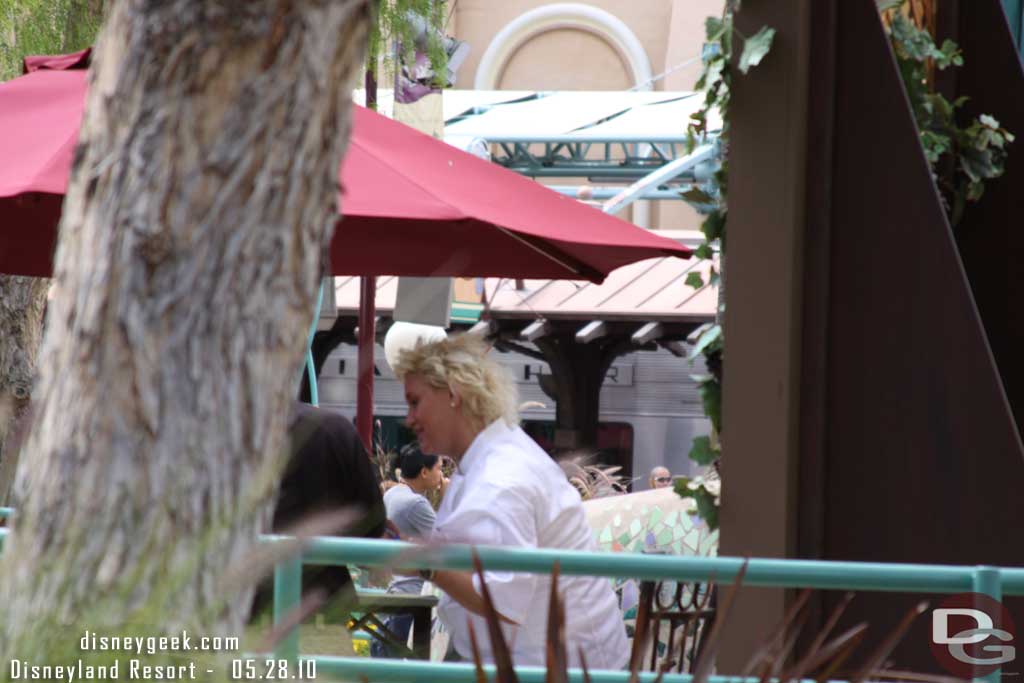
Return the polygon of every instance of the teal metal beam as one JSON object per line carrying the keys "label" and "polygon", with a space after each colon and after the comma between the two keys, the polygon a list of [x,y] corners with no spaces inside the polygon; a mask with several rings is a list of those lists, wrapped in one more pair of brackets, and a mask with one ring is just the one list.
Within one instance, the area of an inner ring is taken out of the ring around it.
{"label": "teal metal beam", "polygon": [[[975,584],[975,566],[927,565],[753,558],[749,561],[744,586],[806,587],[833,590],[867,590],[924,593],[951,593],[971,591]],[[550,574],[556,561],[562,574],[647,579],[670,578],[679,581],[705,581],[712,578],[721,584],[733,581],[745,561],[741,558],[660,556],[624,553],[601,553],[544,549],[518,549],[480,546],[475,549],[487,569]],[[468,570],[472,568],[472,547],[459,545],[428,549],[411,544],[392,541],[349,538],[319,537],[311,541],[303,557],[303,563],[320,565],[343,563],[371,566],[394,565],[396,561],[409,568],[439,568]],[[1003,595],[1024,595],[1024,568],[1000,568],[999,575]],[[283,537],[264,536],[270,542]]]}
{"label": "teal metal beam", "polygon": [[316,307],[307,339],[307,346],[305,363],[310,393],[310,401],[313,406],[319,406],[318,384],[316,374],[315,365],[312,353],[312,346],[317,328],[322,308],[324,293],[325,282],[333,287],[333,278],[329,278],[321,281],[318,291]]}
{"label": "teal metal beam", "polygon": [[[338,678],[345,680],[367,680],[381,683],[476,683],[475,665],[469,664],[458,664],[412,660],[374,659],[362,657],[309,657],[316,662],[317,677]],[[611,671],[602,670],[589,672],[592,683],[626,683],[631,680],[629,671]],[[545,669],[541,667],[514,667],[520,683],[545,683]],[[708,683],[759,683],[761,678],[732,676],[709,676]],[[688,674],[666,674],[660,679],[665,683],[692,683],[692,676]],[[658,674],[653,672],[638,673],[637,680],[643,683],[652,683],[658,679]],[[583,683],[582,670],[574,669],[569,671],[569,680],[573,683]],[[495,680],[495,666],[484,665],[488,680]],[[812,678],[799,683],[812,683]]]}
{"label": "teal metal beam", "polygon": [[633,182],[642,178],[686,154],[687,142],[685,135],[660,136],[634,136],[626,138],[585,138],[577,134],[562,136],[507,136],[488,139],[492,150],[492,161],[518,173],[531,177],[585,177],[618,182]]}
{"label": "teal metal beam", "polygon": [[691,153],[667,163],[636,181],[617,195],[603,204],[602,209],[605,213],[616,213],[640,198],[647,191],[660,186],[681,176],[685,173],[694,174],[696,167],[719,157],[718,143],[702,145]]}

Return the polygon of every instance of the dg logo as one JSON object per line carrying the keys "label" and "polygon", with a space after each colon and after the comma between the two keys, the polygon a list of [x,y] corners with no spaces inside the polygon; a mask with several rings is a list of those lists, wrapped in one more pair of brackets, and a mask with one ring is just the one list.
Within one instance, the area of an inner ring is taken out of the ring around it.
{"label": "dg logo", "polygon": [[985,595],[977,593],[961,593],[945,599],[932,613],[930,647],[937,661],[952,675],[965,679],[977,678],[993,672],[1015,659],[1015,628],[1011,615],[1002,604]]}

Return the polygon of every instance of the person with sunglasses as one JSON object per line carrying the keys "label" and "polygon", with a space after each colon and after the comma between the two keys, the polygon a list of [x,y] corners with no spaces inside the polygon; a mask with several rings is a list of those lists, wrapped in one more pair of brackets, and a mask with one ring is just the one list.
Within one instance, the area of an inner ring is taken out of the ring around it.
{"label": "person with sunglasses", "polygon": [[671,487],[673,484],[673,479],[669,470],[663,466],[657,466],[650,472],[649,483],[651,489]]}

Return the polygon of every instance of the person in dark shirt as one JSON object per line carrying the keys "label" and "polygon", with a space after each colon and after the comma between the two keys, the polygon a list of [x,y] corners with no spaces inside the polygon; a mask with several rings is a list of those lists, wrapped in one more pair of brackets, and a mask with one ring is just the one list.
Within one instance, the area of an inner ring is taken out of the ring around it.
{"label": "person in dark shirt", "polygon": [[[289,419],[288,434],[289,459],[283,473],[272,525],[273,533],[282,533],[311,516],[356,507],[362,512],[362,519],[343,533],[347,536],[378,538],[385,532],[386,514],[380,487],[374,467],[351,421],[337,412],[297,402]],[[313,590],[322,589],[330,602],[337,603],[351,597],[351,577],[346,566],[307,566],[303,567],[302,587],[304,597]],[[258,615],[270,608],[272,592],[269,583],[260,587],[251,614]]]}

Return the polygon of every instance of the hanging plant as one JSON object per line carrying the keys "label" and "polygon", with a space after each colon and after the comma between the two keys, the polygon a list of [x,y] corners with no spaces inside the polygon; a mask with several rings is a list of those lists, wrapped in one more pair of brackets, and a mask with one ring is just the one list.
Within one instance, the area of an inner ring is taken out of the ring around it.
{"label": "hanging plant", "polygon": [[883,0],[879,5],[887,24],[889,36],[919,131],[922,145],[951,224],[955,229],[960,223],[967,205],[982,198],[986,182],[1001,176],[1004,171],[1008,145],[1014,140],[1013,134],[1001,126],[993,116],[985,114],[966,120],[961,127],[964,116],[961,109],[968,98],[962,96],[951,102],[934,88],[934,70],[942,71],[964,65],[963,56],[958,44],[948,39],[938,46],[928,29],[915,23],[906,11],[906,0]]}
{"label": "hanging plant", "polygon": [[[376,73],[377,65],[383,62],[385,71],[393,71],[397,66],[394,62],[396,55],[406,64],[415,64],[417,51],[424,53],[429,61],[431,70],[438,81],[436,87],[446,87],[448,82],[441,82],[447,71],[448,55],[445,45],[444,29],[448,16],[448,0],[376,0],[377,21],[372,23],[369,36],[367,56],[367,70]],[[400,52],[395,53],[396,44]]]}

